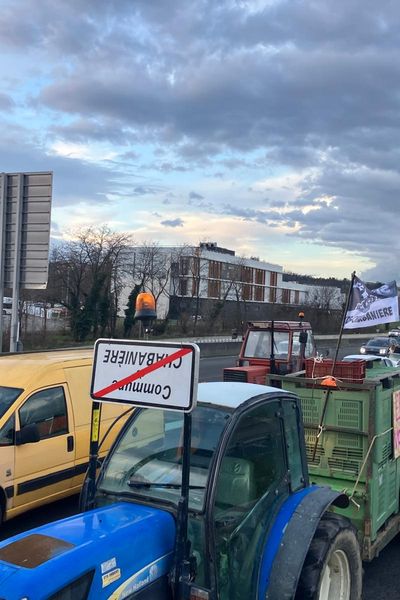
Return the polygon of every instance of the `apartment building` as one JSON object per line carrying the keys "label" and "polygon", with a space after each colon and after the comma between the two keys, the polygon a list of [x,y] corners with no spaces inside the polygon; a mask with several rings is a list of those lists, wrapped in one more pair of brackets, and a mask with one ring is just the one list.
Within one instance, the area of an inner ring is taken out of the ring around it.
{"label": "apartment building", "polygon": [[294,304],[302,304],[306,301],[308,293],[307,286],[290,282],[283,282],[283,266],[266,262],[256,257],[245,258],[236,255],[235,251],[219,247],[216,242],[204,242],[192,248],[190,254],[180,257],[179,276],[180,287],[179,296],[198,296],[213,299],[242,300],[248,302],[260,302]]}
{"label": "apartment building", "polygon": [[[159,318],[164,318],[171,312],[176,313],[183,304],[189,310],[198,313],[199,304],[205,301],[222,301],[226,303],[239,302],[250,304],[280,304],[304,306],[309,303],[310,297],[316,293],[315,286],[283,281],[283,267],[254,257],[246,258],[236,255],[235,251],[221,247],[215,242],[202,242],[197,246],[155,247],[140,247],[132,250],[134,256],[131,262],[136,264],[136,270],[141,269],[141,279],[145,281],[145,287],[155,295],[157,302],[157,313]],[[119,305],[125,307],[132,283],[127,280]],[[137,272],[135,280],[139,279]]]}

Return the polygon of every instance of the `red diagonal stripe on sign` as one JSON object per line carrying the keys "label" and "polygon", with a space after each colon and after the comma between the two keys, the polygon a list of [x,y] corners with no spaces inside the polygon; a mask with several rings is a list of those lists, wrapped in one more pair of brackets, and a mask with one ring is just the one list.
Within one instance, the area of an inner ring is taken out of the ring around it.
{"label": "red diagonal stripe on sign", "polygon": [[131,382],[132,382],[163,366],[168,364],[192,352],[192,348],[183,348],[163,359],[138,371],[129,376],[98,391],[93,393],[94,397],[100,398]]}

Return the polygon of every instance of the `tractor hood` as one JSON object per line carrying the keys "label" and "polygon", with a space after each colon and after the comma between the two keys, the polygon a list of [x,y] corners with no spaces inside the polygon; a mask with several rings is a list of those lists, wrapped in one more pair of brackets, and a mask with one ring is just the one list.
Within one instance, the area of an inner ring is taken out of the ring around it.
{"label": "tractor hood", "polygon": [[166,586],[166,577],[172,566],[175,538],[175,521],[173,516],[165,511],[131,503],[119,503],[97,509],[42,526],[0,542],[0,600],[19,600],[27,597],[31,600],[50,598],[57,592],[66,589],[65,597],[118,600],[129,597],[141,597],[141,591],[154,585],[154,593],[151,597],[157,599],[161,580]]}

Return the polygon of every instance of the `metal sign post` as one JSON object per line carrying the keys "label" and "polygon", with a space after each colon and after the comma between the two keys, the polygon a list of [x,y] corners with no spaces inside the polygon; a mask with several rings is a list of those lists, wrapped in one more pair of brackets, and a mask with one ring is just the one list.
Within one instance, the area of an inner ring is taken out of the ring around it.
{"label": "metal sign post", "polygon": [[[191,411],[196,405],[200,350],[196,344],[182,344],[160,343],[152,341],[134,341],[101,339],[96,342],[90,394],[94,401],[93,412],[97,411],[102,402],[122,402],[135,406],[184,411],[181,497],[178,503],[175,561],[172,576],[174,599],[187,600],[191,573],[190,544],[188,537],[188,515],[191,441]],[[87,507],[93,505],[94,484],[97,462],[97,455],[94,451],[98,426],[92,424],[92,443],[88,472],[90,476],[85,489],[85,499]]]}
{"label": "metal sign post", "polygon": [[178,505],[177,530],[175,548],[175,562],[173,575],[174,591],[174,598],[178,598],[183,600],[187,600],[187,585],[190,581],[191,572],[190,549],[190,543],[188,539],[188,515],[189,493],[190,471],[191,437],[191,428],[192,422],[191,417],[191,413],[184,413],[184,426],[182,468],[182,480],[181,495]]}
{"label": "metal sign post", "polygon": [[19,302],[20,280],[21,249],[22,229],[23,188],[23,180],[22,176],[19,176],[17,182],[16,204],[15,219],[14,257],[13,263],[12,286],[12,308],[10,332],[10,352],[16,352],[18,348],[19,330]]}
{"label": "metal sign post", "polygon": [[0,198],[1,205],[0,206],[0,297],[1,301],[0,322],[0,353],[2,352],[3,330],[3,308],[4,288],[5,266],[5,242],[6,204],[7,191],[6,180],[6,175],[3,173],[1,177]]}
{"label": "metal sign post", "polygon": [[100,421],[102,404],[99,402],[93,401],[91,415],[91,426],[89,450],[89,461],[88,468],[80,496],[80,511],[89,510],[93,508],[95,492],[95,485],[98,463],[97,463],[99,447]]}

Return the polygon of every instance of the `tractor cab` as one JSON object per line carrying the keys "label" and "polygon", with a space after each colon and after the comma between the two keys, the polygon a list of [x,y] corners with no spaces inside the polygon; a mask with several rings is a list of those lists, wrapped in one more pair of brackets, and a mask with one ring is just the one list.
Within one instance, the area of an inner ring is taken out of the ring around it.
{"label": "tractor cab", "polygon": [[242,344],[236,367],[224,368],[223,381],[237,381],[263,384],[267,374],[272,373],[283,375],[304,369],[304,359],[314,356],[316,352],[314,340],[310,323],[302,321],[301,312],[299,321],[265,321],[249,322],[246,334]]}
{"label": "tractor cab", "polygon": [[[265,536],[281,506],[293,492],[304,489],[308,484],[306,461],[299,438],[302,434],[300,410],[296,397],[265,386],[250,386],[233,383],[205,383],[199,385],[198,403],[192,414],[192,436],[190,456],[188,534],[193,558],[194,586],[209,592],[201,598],[217,598],[221,600],[247,600],[258,597]],[[126,425],[104,464],[97,483],[95,506],[100,507],[122,501],[149,505],[176,515],[181,494],[182,464],[183,415],[176,411],[161,411],[154,409],[143,409],[135,413]]]}

